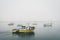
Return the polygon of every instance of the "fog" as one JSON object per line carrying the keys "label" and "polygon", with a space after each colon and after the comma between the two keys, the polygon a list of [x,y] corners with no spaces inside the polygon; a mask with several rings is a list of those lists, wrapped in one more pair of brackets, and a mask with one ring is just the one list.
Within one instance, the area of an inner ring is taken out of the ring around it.
{"label": "fog", "polygon": [[60,8],[60,0],[0,0],[0,21],[39,21],[50,20],[54,20],[52,21],[56,20],[60,20],[59,18],[60,16],[60,10],[59,12]]}

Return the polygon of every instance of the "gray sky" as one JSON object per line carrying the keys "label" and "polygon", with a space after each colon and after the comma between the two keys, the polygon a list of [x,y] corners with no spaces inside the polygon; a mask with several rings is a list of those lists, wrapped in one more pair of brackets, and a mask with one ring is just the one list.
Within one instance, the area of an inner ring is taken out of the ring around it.
{"label": "gray sky", "polygon": [[60,20],[59,18],[60,16],[60,0],[0,0],[0,21],[28,21],[26,20],[31,21],[35,21],[48,20]]}

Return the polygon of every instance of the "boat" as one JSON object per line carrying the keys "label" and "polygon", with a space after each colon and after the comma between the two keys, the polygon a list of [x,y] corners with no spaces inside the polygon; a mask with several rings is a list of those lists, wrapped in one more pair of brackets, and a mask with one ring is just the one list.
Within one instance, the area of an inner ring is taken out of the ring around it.
{"label": "boat", "polygon": [[14,23],[10,23],[7,25],[11,26],[15,24]]}
{"label": "boat", "polygon": [[29,26],[17,25],[18,29],[13,29],[12,32],[18,32],[23,33],[24,32],[25,33],[34,32],[35,27],[33,26]]}
{"label": "boat", "polygon": [[45,25],[44,23],[44,27],[52,27],[52,23],[46,23]]}

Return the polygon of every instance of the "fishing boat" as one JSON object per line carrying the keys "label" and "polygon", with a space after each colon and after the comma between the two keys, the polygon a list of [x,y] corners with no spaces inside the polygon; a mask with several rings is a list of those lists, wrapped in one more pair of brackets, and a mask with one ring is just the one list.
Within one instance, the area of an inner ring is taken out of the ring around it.
{"label": "fishing boat", "polygon": [[19,32],[24,33],[22,32],[26,33],[29,32],[27,33],[32,32],[34,32],[35,27],[33,26],[29,26],[17,25],[18,29],[13,29],[12,32]]}
{"label": "fishing boat", "polygon": [[7,25],[11,26],[15,24],[14,23],[10,23]]}
{"label": "fishing boat", "polygon": [[45,25],[44,23],[44,27],[52,27],[52,23],[46,23]]}

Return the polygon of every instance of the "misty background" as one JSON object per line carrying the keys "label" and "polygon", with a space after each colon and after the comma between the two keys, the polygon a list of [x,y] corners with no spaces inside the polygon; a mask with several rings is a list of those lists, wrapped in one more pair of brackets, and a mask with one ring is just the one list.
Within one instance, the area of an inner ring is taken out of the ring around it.
{"label": "misty background", "polygon": [[[55,24],[56,22],[54,21],[60,21],[60,0],[0,0],[0,32],[2,30],[6,31],[4,30],[10,30],[11,29],[12,30],[15,26],[15,29],[17,25],[20,24],[24,24],[25,25],[27,23],[32,23],[34,21],[38,21],[33,23],[37,23],[38,24],[38,28],[36,25],[37,29],[41,28],[42,31],[44,29],[40,27],[43,27],[43,24],[47,22],[50,23],[52,22],[53,24],[58,25],[60,24],[60,23]],[[11,22],[15,24],[14,27],[10,26],[8,26],[9,22],[10,24]],[[56,28],[59,29],[59,26]],[[45,21],[45,22],[44,23],[44,21]]]}
{"label": "misty background", "polygon": [[59,21],[60,19],[60,0],[0,0],[0,21]]}

